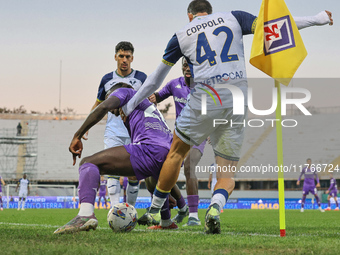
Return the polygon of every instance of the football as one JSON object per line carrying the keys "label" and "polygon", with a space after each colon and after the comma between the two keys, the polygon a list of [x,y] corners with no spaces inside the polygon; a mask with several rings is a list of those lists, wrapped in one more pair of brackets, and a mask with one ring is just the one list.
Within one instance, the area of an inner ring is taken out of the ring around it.
{"label": "football", "polygon": [[120,203],[115,205],[110,209],[110,210],[107,217],[107,220],[110,227],[114,232],[129,232],[134,229],[137,223],[137,219],[138,217],[136,209],[133,206],[126,203]]}

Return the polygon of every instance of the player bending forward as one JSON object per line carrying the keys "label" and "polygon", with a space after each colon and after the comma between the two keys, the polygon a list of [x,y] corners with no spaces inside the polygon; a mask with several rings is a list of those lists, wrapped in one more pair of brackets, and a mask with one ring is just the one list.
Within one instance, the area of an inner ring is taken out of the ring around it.
{"label": "player bending forward", "polygon": [[[303,195],[301,205],[301,212],[304,212],[304,206],[306,198],[306,197],[309,193],[309,192],[314,195],[316,200],[319,207],[318,208],[321,212],[325,212],[324,211],[321,207],[321,203],[319,198],[317,194],[317,187],[320,187],[319,179],[317,174],[315,168],[311,166],[311,162],[312,162],[310,158],[308,158],[307,161],[308,166],[302,169],[302,171],[298,179],[297,184],[298,185],[300,185],[300,181],[303,175],[304,175],[305,179],[304,180],[303,191]],[[315,178],[317,182],[316,186],[315,184]]]}
{"label": "player bending forward", "polygon": [[[245,12],[239,11],[212,13],[212,8],[209,2],[205,0],[193,0],[188,7],[188,17],[190,22],[174,34],[168,44],[162,61],[155,71],[147,79],[143,85],[143,89],[138,91],[132,100],[122,108],[127,117],[139,103],[154,92],[161,84],[173,65],[184,55],[187,60],[196,84],[190,94],[189,102],[185,106],[176,121],[175,133],[169,154],[163,165],[154,194],[148,219],[152,222],[159,222],[160,216],[160,210],[171,189],[176,183],[182,163],[190,150],[191,145],[200,145],[209,135],[216,158],[216,162],[219,166],[228,168],[238,165],[244,134],[243,125],[233,126],[222,125],[214,126],[214,119],[226,119],[239,123],[245,121],[246,115],[233,115],[233,97],[230,90],[221,88],[218,84],[233,85],[241,89],[246,99],[247,95],[247,88],[246,69],[243,45],[243,36],[254,33],[257,17]],[[212,199],[205,218],[205,232],[209,234],[214,233],[220,233],[220,213],[228,198],[235,188],[234,173],[219,173],[217,175],[217,181]],[[299,18],[295,20],[299,28],[332,23],[331,13],[323,12],[313,17]],[[215,104],[214,99],[205,95],[208,90],[215,91],[220,96],[221,104]],[[206,105],[206,114],[201,114],[202,107]],[[242,109],[247,113],[247,105]]]}
{"label": "player bending forward", "polygon": [[331,197],[333,197],[335,201],[336,205],[335,211],[339,211],[339,207],[337,197],[337,188],[336,179],[332,177],[334,176],[331,173],[330,176],[330,186],[328,190],[327,189],[326,194],[329,194],[327,198],[328,202],[328,207],[324,210],[326,211],[330,211],[331,209],[330,201]]}
{"label": "player bending forward", "polygon": [[[81,160],[79,170],[79,199],[81,206],[78,215],[67,224],[57,229],[54,233],[57,234],[77,232],[92,229],[96,229],[98,222],[94,214],[94,205],[97,191],[100,179],[100,175],[106,174],[110,175],[127,176],[135,177],[139,180],[152,176],[157,180],[162,166],[169,151],[172,138],[171,132],[164,120],[163,117],[156,108],[149,100],[144,99],[136,108],[127,119],[125,123],[131,139],[131,144],[106,149]],[[136,92],[130,85],[123,83],[117,83],[109,92],[109,97],[91,112],[81,127],[75,134],[69,149],[73,156],[73,164],[76,164],[76,157],[80,158],[83,148],[81,138],[91,127],[97,123],[105,116],[107,112],[115,110],[126,104]]]}

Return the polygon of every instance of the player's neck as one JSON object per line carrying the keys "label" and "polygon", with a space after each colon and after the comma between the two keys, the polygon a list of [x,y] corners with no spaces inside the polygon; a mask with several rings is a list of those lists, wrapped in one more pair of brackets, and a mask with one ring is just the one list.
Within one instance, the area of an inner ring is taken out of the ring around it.
{"label": "player's neck", "polygon": [[189,77],[184,77],[185,82],[186,86],[190,87],[190,82],[191,78]]}
{"label": "player's neck", "polygon": [[129,75],[133,72],[133,69],[131,68],[125,71],[119,70],[121,69],[116,69],[116,71],[115,71],[117,75],[121,77],[125,77]]}

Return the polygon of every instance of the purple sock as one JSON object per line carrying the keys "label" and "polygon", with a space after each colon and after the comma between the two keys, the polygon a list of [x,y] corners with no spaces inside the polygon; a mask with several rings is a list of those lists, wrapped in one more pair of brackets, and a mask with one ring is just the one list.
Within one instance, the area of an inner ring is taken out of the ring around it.
{"label": "purple sock", "polygon": [[1,196],[0,198],[0,204],[2,208],[3,206],[3,201]]}
{"label": "purple sock", "polygon": [[184,199],[182,195],[181,198],[177,201],[177,205],[179,209],[183,208],[186,204]]}
{"label": "purple sock", "polygon": [[306,195],[303,195],[301,204],[301,208],[304,208],[305,201],[306,199]]}
{"label": "purple sock", "polygon": [[123,198],[123,202],[126,203],[126,195],[124,195]]}
{"label": "purple sock", "polygon": [[167,220],[171,218],[171,216],[169,206],[169,197],[167,197],[167,198],[161,209],[161,219],[163,220]]}
{"label": "purple sock", "polygon": [[79,169],[79,182],[78,191],[80,204],[85,202],[86,203],[90,203],[94,205],[96,197],[97,190],[99,186],[100,180],[100,175],[98,167],[93,164],[89,163],[84,163],[86,164],[81,165]]}
{"label": "purple sock", "polygon": [[335,204],[336,202],[336,207],[338,207],[338,201],[336,199]]}
{"label": "purple sock", "polygon": [[189,213],[194,213],[198,212],[198,204],[199,196],[197,195],[188,195],[187,197],[189,209]]}
{"label": "purple sock", "polygon": [[319,207],[321,206],[320,200],[318,196],[316,194],[315,198]]}
{"label": "purple sock", "polygon": [[330,203],[330,200],[328,200],[328,205],[329,209],[331,207]]}

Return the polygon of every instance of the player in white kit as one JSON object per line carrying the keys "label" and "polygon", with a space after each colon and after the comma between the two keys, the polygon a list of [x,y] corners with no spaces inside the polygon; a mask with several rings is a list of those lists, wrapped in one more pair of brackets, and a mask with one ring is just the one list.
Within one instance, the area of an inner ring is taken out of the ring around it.
{"label": "player in white kit", "polygon": [[21,206],[21,210],[25,210],[25,205],[26,199],[29,194],[30,190],[29,185],[29,181],[26,174],[24,174],[22,178],[18,181],[16,188],[16,192],[17,192],[19,187],[19,194],[18,209],[19,211]]}
{"label": "player in white kit", "polygon": [[[104,75],[98,89],[98,93],[96,101],[91,110],[95,109],[99,104],[105,100],[106,93],[117,83],[122,82],[129,84],[136,90],[140,89],[146,78],[146,74],[137,70],[133,70],[131,67],[131,63],[133,60],[134,46],[129,42],[124,42],[124,41],[117,44],[115,48],[115,59],[117,62],[117,70]],[[104,149],[126,145],[131,142],[128,132],[121,118],[116,116],[109,111],[104,136]],[[121,187],[120,188],[119,176],[108,176],[107,186],[110,199],[111,207],[119,202]],[[138,179],[129,178],[127,189],[127,204],[135,205],[138,193],[139,185]]]}
{"label": "player in white kit", "polygon": [[[159,212],[171,189],[177,181],[181,165],[192,145],[200,145],[209,135],[215,155],[217,166],[233,169],[238,164],[244,133],[244,127],[243,122],[246,118],[247,106],[247,82],[243,43],[243,36],[254,33],[257,19],[251,14],[241,11],[212,13],[212,8],[209,2],[205,0],[193,0],[188,7],[188,17],[190,22],[177,32],[168,43],[162,62],[146,81],[143,87],[122,109],[126,116],[145,98],[154,92],[161,84],[173,65],[184,55],[189,65],[195,83],[187,103],[176,121],[176,128],[170,151],[162,168],[154,194],[149,214],[150,223],[158,224],[160,217]],[[205,232],[209,234],[220,233],[220,212],[235,187],[233,171],[219,172],[217,174],[217,181],[212,199],[205,218]],[[325,11],[313,17],[294,18],[299,28],[317,25],[332,24],[331,13]],[[244,98],[244,105],[239,105],[244,115],[233,115],[233,100]],[[215,119],[228,120],[228,125],[214,125]]]}

